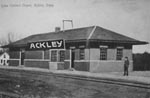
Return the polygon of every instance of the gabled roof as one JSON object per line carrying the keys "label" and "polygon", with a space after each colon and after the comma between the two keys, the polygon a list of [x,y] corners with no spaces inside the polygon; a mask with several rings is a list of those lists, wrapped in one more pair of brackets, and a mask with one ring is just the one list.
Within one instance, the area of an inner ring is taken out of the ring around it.
{"label": "gabled roof", "polygon": [[57,32],[52,32],[41,34],[32,35],[23,39],[17,41],[8,45],[2,47],[16,46],[20,46],[25,45],[30,42],[42,41],[51,40],[63,39],[67,41],[84,40],[95,40],[107,42],[121,42],[133,44],[147,44],[147,42],[139,41],[129,37],[119,34],[109,30],[103,28],[98,26],[89,26],[91,27],[87,27],[72,29],[66,30],[62,31],[64,30]]}

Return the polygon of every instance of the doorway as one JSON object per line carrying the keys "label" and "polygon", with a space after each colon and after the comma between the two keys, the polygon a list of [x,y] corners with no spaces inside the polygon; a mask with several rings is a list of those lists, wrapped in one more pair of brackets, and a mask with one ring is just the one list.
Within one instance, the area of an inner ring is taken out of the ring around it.
{"label": "doorway", "polygon": [[24,65],[25,53],[26,52],[21,52],[21,65]]}
{"label": "doorway", "polygon": [[71,51],[71,68],[74,68],[74,64],[75,56],[75,50],[73,48]]}

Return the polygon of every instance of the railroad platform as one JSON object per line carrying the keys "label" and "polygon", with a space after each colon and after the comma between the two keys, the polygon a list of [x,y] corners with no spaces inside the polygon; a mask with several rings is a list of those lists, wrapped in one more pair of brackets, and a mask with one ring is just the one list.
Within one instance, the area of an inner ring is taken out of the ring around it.
{"label": "railroad platform", "polygon": [[108,73],[95,73],[87,72],[72,70],[53,70],[37,68],[20,67],[1,66],[0,67],[0,71],[1,69],[0,75],[2,72],[2,70],[7,70],[8,72],[13,71],[11,72],[16,72],[18,71],[26,73],[31,72],[32,72],[31,74],[37,73],[38,74],[43,74],[44,72],[44,75],[53,74],[58,76],[59,77],[69,78],[80,79],[84,79],[84,80],[100,82],[116,84],[123,85],[139,87],[146,88],[144,87],[149,88],[150,88],[150,79],[149,77],[137,76],[130,74],[132,75],[127,76],[123,76],[123,73],[112,72]]}

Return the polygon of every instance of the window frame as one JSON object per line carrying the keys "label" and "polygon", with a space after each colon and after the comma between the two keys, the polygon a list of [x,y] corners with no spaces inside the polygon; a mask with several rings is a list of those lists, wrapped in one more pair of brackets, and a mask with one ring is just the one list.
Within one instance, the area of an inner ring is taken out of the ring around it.
{"label": "window frame", "polygon": [[[59,62],[64,62],[65,61],[65,50],[59,50]],[[63,56],[61,57],[61,51],[63,53]],[[62,59],[62,58],[64,58]]]}
{"label": "window frame", "polygon": [[100,46],[100,60],[107,60],[107,56],[108,52],[107,49],[108,51],[108,46]]}
{"label": "window frame", "polygon": [[[123,47],[117,47],[116,52],[116,60],[122,60],[123,56]],[[118,50],[119,50],[119,51],[118,52]],[[121,50],[121,51],[120,52],[120,50]]]}
{"label": "window frame", "polygon": [[79,60],[85,60],[85,48],[80,48],[79,51]]}
{"label": "window frame", "polygon": [[[53,62],[58,62],[58,50],[52,50],[50,52],[50,61]],[[56,58],[55,59],[51,59],[54,58],[53,55],[53,53],[54,51],[56,52],[55,55]]]}
{"label": "window frame", "polygon": [[[50,50],[50,54],[49,52],[50,58],[49,56],[50,62],[63,62],[65,61],[65,49],[58,49],[60,50],[56,49],[54,49]],[[52,59],[53,55],[52,57],[53,53],[51,52],[56,51],[55,58],[56,56],[56,60],[54,61]],[[61,58],[61,54],[59,54],[63,51],[64,52],[63,55],[64,53],[63,60]]]}

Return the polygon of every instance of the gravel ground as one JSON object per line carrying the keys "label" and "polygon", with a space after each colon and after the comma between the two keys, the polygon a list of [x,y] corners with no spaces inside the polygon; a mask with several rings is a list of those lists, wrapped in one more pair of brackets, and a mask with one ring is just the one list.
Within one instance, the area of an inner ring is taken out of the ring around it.
{"label": "gravel ground", "polygon": [[[31,76],[24,78],[10,77],[2,75],[0,77],[0,92],[5,92],[5,96],[8,92],[8,94],[15,94],[19,96],[20,97],[1,97],[4,98],[150,98],[150,90],[142,88],[132,87],[119,85],[102,83],[96,82],[92,83],[94,82],[79,80],[75,80],[71,79],[66,81],[67,80],[60,79],[56,77],[50,79],[46,78],[42,78],[41,80],[33,80]],[[127,77],[122,77],[123,73],[119,72],[105,73],[100,74],[96,73],[90,74],[92,73],[73,71],[58,71],[54,73],[57,73],[74,74],[78,75],[82,74],[82,75],[98,77],[104,77],[120,79],[132,79],[136,80],[139,79],[139,81],[145,81],[150,82],[149,80],[150,72],[147,71],[143,72],[137,71],[139,72],[131,72],[129,76]],[[49,72],[49,70],[45,71],[40,69],[40,71]],[[33,69],[28,69],[31,70]]]}
{"label": "gravel ground", "polygon": [[[0,81],[0,92],[2,92],[16,94],[20,97],[18,98],[150,98],[150,91],[146,89],[124,86],[109,84],[102,83],[94,84],[93,83],[80,80],[76,81],[73,83],[68,83],[57,81],[49,82],[51,81],[47,82],[36,80],[31,80],[23,78],[7,77],[1,76]],[[3,97],[6,98],[14,98],[16,97],[12,97],[8,96],[10,97]]]}

